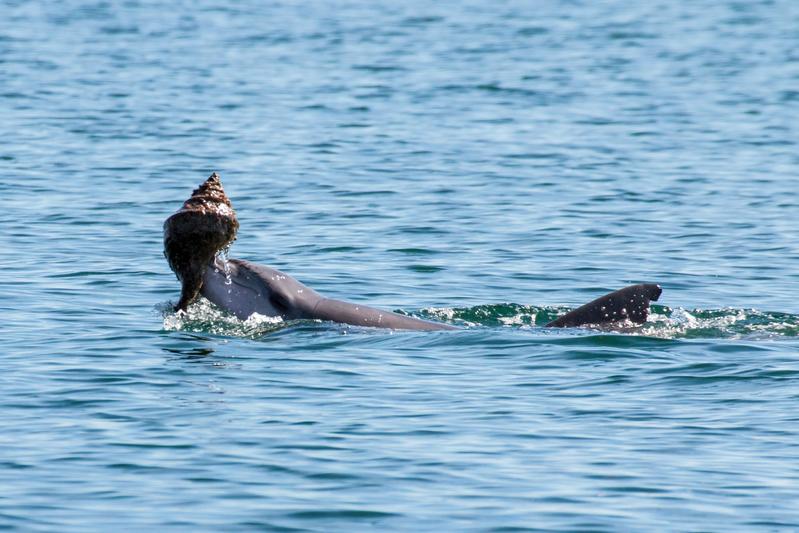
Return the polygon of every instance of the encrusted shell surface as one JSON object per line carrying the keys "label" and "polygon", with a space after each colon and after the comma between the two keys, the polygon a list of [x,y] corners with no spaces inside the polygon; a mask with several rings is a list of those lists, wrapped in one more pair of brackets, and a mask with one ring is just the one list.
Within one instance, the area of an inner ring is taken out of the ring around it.
{"label": "encrusted shell surface", "polygon": [[181,296],[175,310],[184,310],[198,295],[202,287],[203,274],[214,256],[234,241],[239,226],[232,204],[224,191],[218,174],[214,173],[195,190],[178,211],[167,219],[164,224],[164,254],[170,266],[182,283]]}

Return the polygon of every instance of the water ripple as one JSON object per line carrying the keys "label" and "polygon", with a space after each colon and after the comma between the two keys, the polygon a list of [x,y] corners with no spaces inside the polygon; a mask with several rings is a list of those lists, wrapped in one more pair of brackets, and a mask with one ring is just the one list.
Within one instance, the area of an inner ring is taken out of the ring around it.
{"label": "water ripple", "polygon": [[[0,101],[3,110],[0,179],[4,282],[0,310],[4,372],[0,374],[0,530],[295,531],[618,531],[791,530],[799,524],[796,392],[799,321],[797,158],[797,6],[789,0],[624,3],[586,1],[426,3],[200,1],[189,7],[162,2],[4,2],[0,27]],[[180,287],[162,257],[162,221],[212,171],[220,172],[242,224],[232,255],[283,268],[322,293],[461,326],[454,332],[396,332],[303,321],[238,320],[201,301],[179,316],[170,309]],[[660,282],[666,290],[646,325],[555,331],[541,327],[549,320],[607,291],[641,280]]]}

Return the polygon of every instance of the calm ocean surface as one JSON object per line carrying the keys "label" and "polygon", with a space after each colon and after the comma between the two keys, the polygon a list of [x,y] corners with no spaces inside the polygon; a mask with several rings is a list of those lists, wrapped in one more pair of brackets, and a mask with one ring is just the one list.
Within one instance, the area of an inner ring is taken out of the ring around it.
{"label": "calm ocean surface", "polygon": [[[0,188],[3,249],[0,309],[0,529],[27,531],[793,531],[799,528],[799,3],[791,0],[758,1],[634,2],[577,0],[426,2],[192,2],[0,2]],[[278,267],[325,294],[465,326],[454,332],[391,332],[320,323],[240,322],[200,303],[183,319],[168,311],[180,288],[162,255],[162,223],[213,170],[219,172],[242,225],[231,255]],[[642,281],[661,283],[665,291],[647,325],[620,331],[542,329],[546,320],[615,288]]]}

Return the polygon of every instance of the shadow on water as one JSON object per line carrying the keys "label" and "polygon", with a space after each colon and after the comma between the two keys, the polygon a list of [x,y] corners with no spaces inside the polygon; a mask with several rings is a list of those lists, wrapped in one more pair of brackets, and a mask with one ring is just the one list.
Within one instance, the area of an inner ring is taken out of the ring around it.
{"label": "shadow on water", "polygon": [[171,354],[177,355],[187,359],[201,359],[213,355],[215,350],[208,348],[174,348],[164,347],[163,350]]}

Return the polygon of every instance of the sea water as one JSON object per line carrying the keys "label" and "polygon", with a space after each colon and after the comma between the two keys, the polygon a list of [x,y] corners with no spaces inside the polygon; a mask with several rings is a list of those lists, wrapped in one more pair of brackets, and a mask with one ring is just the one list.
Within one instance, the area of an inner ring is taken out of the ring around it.
{"label": "sea water", "polygon": [[[581,0],[428,2],[192,2],[67,0],[62,2],[0,2],[0,179],[3,277],[0,304],[0,529],[28,531],[717,531],[796,530],[799,519],[799,4],[793,1],[622,2]],[[243,323],[201,300],[184,316],[171,313],[180,287],[162,255],[162,223],[213,170],[219,172],[242,225],[230,255],[280,268],[326,295],[463,326],[456,332],[402,332],[254,317]],[[612,329],[544,330],[542,323],[606,292],[635,282],[658,282],[665,289],[647,325]]]}

